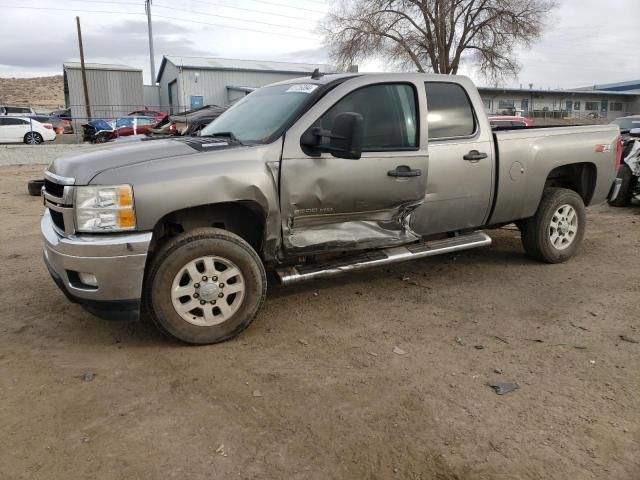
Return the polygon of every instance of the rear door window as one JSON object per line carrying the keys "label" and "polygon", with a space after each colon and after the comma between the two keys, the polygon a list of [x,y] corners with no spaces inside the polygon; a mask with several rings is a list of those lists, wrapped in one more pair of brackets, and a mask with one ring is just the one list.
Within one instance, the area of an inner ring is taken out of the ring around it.
{"label": "rear door window", "polygon": [[474,112],[470,101],[464,89],[459,84],[442,82],[425,82],[425,86],[427,98],[427,114],[429,141],[434,140],[461,137],[468,137],[474,134],[477,126]]}

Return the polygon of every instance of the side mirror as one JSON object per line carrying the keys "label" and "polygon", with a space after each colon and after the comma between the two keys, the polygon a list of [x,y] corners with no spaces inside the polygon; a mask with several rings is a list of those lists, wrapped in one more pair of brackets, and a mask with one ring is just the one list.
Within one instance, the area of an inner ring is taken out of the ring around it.
{"label": "side mirror", "polygon": [[[345,112],[336,116],[333,123],[331,132],[323,130],[318,127],[313,127],[303,134],[301,140],[301,144],[304,150],[311,155],[319,155],[319,153],[324,151],[329,152],[335,157],[349,159],[357,159],[361,158],[363,138],[363,125],[364,121],[362,115],[354,112]],[[322,138],[329,138],[329,145],[321,145]]]}
{"label": "side mirror", "polygon": [[634,128],[629,131],[629,135],[632,137],[636,138],[640,138],[640,128]]}

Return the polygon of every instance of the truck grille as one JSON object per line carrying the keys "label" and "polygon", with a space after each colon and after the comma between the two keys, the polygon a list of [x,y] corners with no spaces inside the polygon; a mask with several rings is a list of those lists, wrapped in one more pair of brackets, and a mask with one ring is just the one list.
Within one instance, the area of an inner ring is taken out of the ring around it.
{"label": "truck grille", "polygon": [[65,227],[64,218],[63,214],[57,211],[49,209],[53,223],[59,229],[64,232],[65,231]]}
{"label": "truck grille", "polygon": [[73,185],[75,179],[60,177],[45,171],[45,177],[43,193],[45,206],[48,208],[54,226],[58,229],[60,234],[69,235],[74,233],[73,204]]}
{"label": "truck grille", "polygon": [[64,193],[64,185],[61,185],[53,182],[47,179],[44,180],[45,189],[47,192],[56,197],[62,198]]}

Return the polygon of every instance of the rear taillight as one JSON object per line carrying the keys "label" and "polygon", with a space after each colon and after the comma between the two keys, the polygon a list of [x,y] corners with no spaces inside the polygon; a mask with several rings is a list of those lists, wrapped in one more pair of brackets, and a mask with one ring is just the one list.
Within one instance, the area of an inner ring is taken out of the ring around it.
{"label": "rear taillight", "polygon": [[615,165],[616,171],[618,171],[622,163],[622,159],[623,147],[624,143],[622,138],[618,136],[616,155],[616,161]]}
{"label": "rear taillight", "polygon": [[51,129],[54,127],[50,124],[43,124],[43,127],[47,129]]}

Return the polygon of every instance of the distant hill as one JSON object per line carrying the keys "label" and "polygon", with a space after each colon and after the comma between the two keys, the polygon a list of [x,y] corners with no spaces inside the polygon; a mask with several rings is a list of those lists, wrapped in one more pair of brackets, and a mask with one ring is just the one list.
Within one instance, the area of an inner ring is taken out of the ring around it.
{"label": "distant hill", "polygon": [[45,112],[64,107],[63,75],[56,76],[25,78],[0,78],[0,104],[32,106],[37,112]]}

